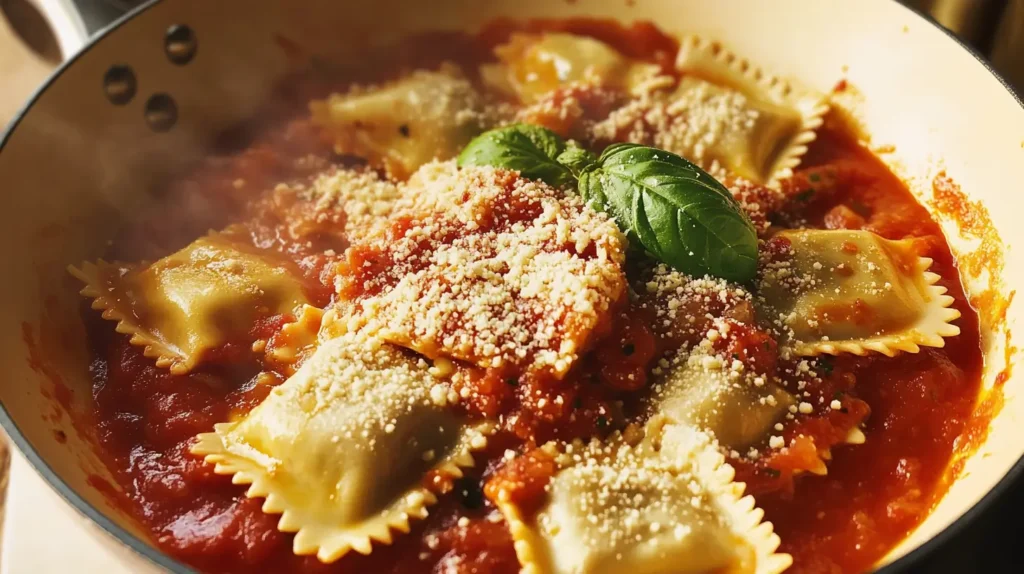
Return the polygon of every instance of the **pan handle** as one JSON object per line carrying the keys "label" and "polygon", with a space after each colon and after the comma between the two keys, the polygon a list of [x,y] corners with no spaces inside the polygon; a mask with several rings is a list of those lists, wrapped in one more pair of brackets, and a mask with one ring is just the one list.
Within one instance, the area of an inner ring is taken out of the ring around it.
{"label": "pan handle", "polygon": [[39,13],[49,26],[55,38],[62,58],[66,59],[79,51],[88,41],[91,36],[109,25],[135,6],[144,2],[117,2],[110,0],[18,0],[31,4]]}
{"label": "pan handle", "polygon": [[66,59],[83,47],[89,38],[89,33],[78,9],[73,0],[28,0],[39,12],[47,22],[51,29],[58,45],[62,57]]}

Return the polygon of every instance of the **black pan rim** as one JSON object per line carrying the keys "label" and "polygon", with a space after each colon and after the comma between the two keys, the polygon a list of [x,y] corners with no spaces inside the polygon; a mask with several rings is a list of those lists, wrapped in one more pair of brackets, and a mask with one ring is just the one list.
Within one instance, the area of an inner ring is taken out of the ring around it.
{"label": "black pan rim", "polygon": [[[70,487],[39,455],[11,417],[5,405],[0,402],[0,425],[36,471],[60,497],[78,512],[96,524],[110,536],[153,564],[176,574],[196,574],[196,571],[144,541],[105,516]],[[986,494],[959,517],[941,531],[910,552],[877,570],[878,574],[895,574],[908,571],[960,534],[993,506],[996,500],[1004,496],[1024,475],[1024,455],[1022,455],[1006,473]],[[42,94],[53,85],[60,76],[84,54],[104,38],[162,0],[148,0],[97,33],[77,52],[60,65],[29,98],[0,135],[0,154],[14,131]],[[918,18],[941,31],[961,48],[975,58],[1003,87],[1024,111],[1024,103],[1020,93],[997,72],[986,58],[927,14],[916,8],[891,0]]]}

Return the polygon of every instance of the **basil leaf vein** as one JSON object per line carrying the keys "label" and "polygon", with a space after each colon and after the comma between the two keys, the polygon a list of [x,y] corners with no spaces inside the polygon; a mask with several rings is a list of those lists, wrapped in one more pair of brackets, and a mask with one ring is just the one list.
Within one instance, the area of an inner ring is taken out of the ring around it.
{"label": "basil leaf vein", "polygon": [[560,136],[548,129],[528,124],[516,124],[483,133],[472,140],[460,154],[457,160],[458,165],[494,166],[518,171],[523,177],[541,180],[555,187],[563,187],[574,183],[575,177],[570,168],[558,162],[557,158],[566,150],[566,145]]}
{"label": "basil leaf vein", "polygon": [[680,157],[665,151],[633,144],[615,144],[601,154],[599,168],[580,177],[579,190],[584,199],[595,204],[603,204],[627,234],[652,255],[674,268],[688,274],[698,276],[708,274],[739,282],[753,280],[757,264],[757,238],[755,229],[739,205],[726,188],[696,166]]}

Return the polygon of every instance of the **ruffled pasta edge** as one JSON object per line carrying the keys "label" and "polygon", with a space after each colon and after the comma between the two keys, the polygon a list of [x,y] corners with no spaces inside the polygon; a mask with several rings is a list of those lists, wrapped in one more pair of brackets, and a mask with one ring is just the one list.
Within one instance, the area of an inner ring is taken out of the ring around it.
{"label": "ruffled pasta edge", "polygon": [[197,358],[188,356],[165,341],[151,335],[147,329],[131,320],[132,314],[118,306],[116,299],[110,297],[102,279],[102,270],[114,268],[114,265],[102,259],[98,259],[95,263],[86,261],[78,267],[71,265],[67,269],[70,274],[86,284],[78,293],[91,300],[91,308],[100,311],[103,319],[115,322],[115,331],[128,336],[130,344],[141,347],[144,356],[155,360],[157,367],[166,368],[173,374],[179,375],[186,374],[196,366]]}
{"label": "ruffled pasta edge", "polygon": [[[690,426],[667,424],[647,434],[640,444],[631,447],[618,431],[604,441],[596,439],[588,443],[578,440],[573,443],[574,447],[587,449],[630,448],[658,459],[666,471],[682,474],[689,473],[703,484],[714,497],[736,536],[748,544],[750,551],[741,565],[748,566],[753,562],[752,574],[780,574],[792,564],[792,556],[777,551],[781,541],[770,522],[763,522],[764,512],[758,508],[752,495],[743,496],[746,484],[734,482],[735,471],[708,435]],[[536,530],[530,526],[522,511],[511,501],[498,500],[497,506],[507,523],[521,567],[521,574],[557,574],[546,567],[543,559],[542,542]],[[671,426],[692,436],[694,449],[679,458],[669,457],[654,448]],[[565,453],[565,445],[549,445],[559,453],[560,470],[572,466],[571,457]]]}
{"label": "ruffled pasta edge", "polygon": [[816,130],[822,125],[824,116],[830,110],[830,103],[827,95],[799,86],[791,81],[766,72],[759,66],[752,64],[748,59],[740,57],[717,42],[691,33],[680,38],[680,45],[675,65],[677,70],[683,72],[704,72],[724,78],[733,83],[735,88],[755,94],[765,94],[772,103],[790,106],[798,112],[801,118],[800,128],[779,154],[768,171],[766,183],[771,186],[793,175],[793,170],[798,167],[809,146],[816,138]]}
{"label": "ruffled pasta edge", "polygon": [[[426,519],[429,507],[437,502],[437,493],[423,485],[416,486],[399,497],[385,510],[367,519],[343,534],[321,539],[300,523],[295,514],[289,511],[285,499],[275,492],[274,460],[263,464],[257,461],[263,455],[247,458],[229,451],[222,438],[235,427],[236,423],[215,424],[214,432],[199,434],[190,453],[204,457],[205,463],[214,465],[214,473],[232,476],[232,484],[249,486],[245,493],[248,498],[263,498],[262,511],[267,514],[279,514],[278,531],[295,534],[292,551],[297,555],[316,555],[319,561],[326,563],[334,562],[352,550],[368,556],[373,550],[376,544],[389,545],[393,543],[395,533],[409,533],[413,519]],[[453,451],[427,472],[434,477],[433,484],[461,478],[464,474],[463,469],[474,467],[475,461],[472,453],[486,448],[488,435],[493,431],[493,424],[483,423],[466,429]]]}
{"label": "ruffled pasta edge", "polygon": [[264,354],[270,363],[283,367],[289,376],[294,373],[302,362],[315,351],[319,341],[318,336],[325,319],[325,310],[308,304],[304,304],[297,312],[294,320],[284,324],[280,329],[271,339],[272,344],[268,344]]}
{"label": "ruffled pasta edge", "polygon": [[938,274],[928,271],[934,260],[919,256],[912,270],[915,275],[908,277],[925,301],[925,306],[920,317],[916,323],[896,335],[881,335],[864,339],[835,341],[796,342],[791,345],[794,353],[801,356],[834,355],[849,353],[860,356],[875,352],[891,357],[901,352],[919,353],[922,347],[944,348],[945,338],[960,335],[960,328],[952,322],[961,317],[960,311],[953,307],[954,298],[947,294],[947,288],[937,284],[941,278]]}
{"label": "ruffled pasta edge", "polygon": [[756,501],[752,495],[744,495],[746,484],[735,481],[735,469],[727,463],[724,455],[708,434],[686,425],[669,424],[662,427],[660,436],[662,457],[667,456],[664,452],[664,438],[666,433],[683,433],[683,444],[689,443],[686,456],[690,459],[689,467],[694,476],[710,491],[716,493],[715,499],[735,531],[752,549],[753,570],[748,570],[755,574],[779,574],[792,565],[792,557],[788,554],[776,552],[782,541],[774,531],[773,523],[764,521],[764,511],[756,506]]}

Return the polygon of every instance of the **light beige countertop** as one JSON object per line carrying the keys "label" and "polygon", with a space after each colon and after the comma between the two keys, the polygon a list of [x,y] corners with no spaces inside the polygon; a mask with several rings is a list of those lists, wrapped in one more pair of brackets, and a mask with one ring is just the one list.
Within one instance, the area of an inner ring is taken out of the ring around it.
{"label": "light beige countertop", "polygon": [[32,468],[24,457],[16,451],[12,454],[4,522],[5,526],[0,554],[0,571],[4,574],[40,574],[73,572],[77,573],[134,574],[121,561],[118,553],[107,544],[101,544],[97,537],[108,536],[89,523],[52,490]]}

